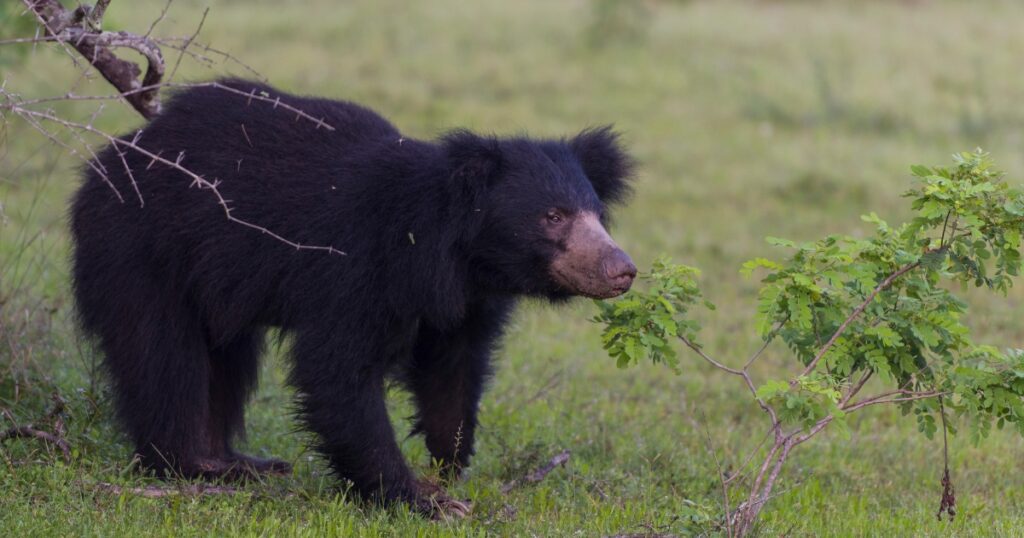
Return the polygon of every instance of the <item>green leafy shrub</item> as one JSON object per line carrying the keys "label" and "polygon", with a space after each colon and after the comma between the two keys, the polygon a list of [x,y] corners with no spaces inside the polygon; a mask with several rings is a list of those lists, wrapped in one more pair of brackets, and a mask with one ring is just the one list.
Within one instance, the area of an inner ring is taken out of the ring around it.
{"label": "green leafy shrub", "polygon": [[[634,290],[616,302],[600,302],[596,321],[605,324],[602,342],[621,368],[638,362],[645,356],[679,370],[673,343],[676,339],[717,368],[740,377],[770,419],[773,442],[745,500],[733,510],[725,506],[727,532],[739,535],[749,533],[790,451],[831,424],[845,431],[847,415],[871,405],[892,404],[915,416],[920,430],[930,438],[944,425],[943,432],[956,433],[956,423],[965,423],[975,443],[985,437],[993,428],[1014,427],[1024,436],[1024,351],[976,344],[963,320],[968,305],[946,286],[963,289],[971,285],[1004,294],[1021,270],[1021,238],[1024,231],[1024,191],[1006,183],[985,152],[955,154],[953,167],[911,167],[916,183],[906,194],[915,213],[911,221],[893,227],[873,213],[862,218],[875,228],[872,236],[862,239],[840,234],[802,244],[770,237],[768,243],[792,251],[782,262],[759,258],[742,264],[743,275],[762,274],[755,328],[764,345],[740,367],[731,367],[709,356],[698,342],[699,325],[690,316],[694,306],[707,303],[701,296],[696,269],[659,260],[644,278],[648,289]],[[796,374],[755,384],[748,370],[769,344],[779,338],[798,362]],[[881,378],[888,390],[867,397],[859,395],[871,377]],[[954,498],[946,469],[942,511],[953,515]],[[723,475],[723,485],[737,478]]]}

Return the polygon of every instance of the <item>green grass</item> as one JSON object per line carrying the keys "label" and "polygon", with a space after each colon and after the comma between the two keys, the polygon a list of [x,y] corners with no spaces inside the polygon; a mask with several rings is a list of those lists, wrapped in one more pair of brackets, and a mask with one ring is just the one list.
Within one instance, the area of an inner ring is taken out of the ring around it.
{"label": "green grass", "polygon": [[[456,125],[501,134],[566,135],[593,124],[615,122],[642,165],[635,200],[617,216],[615,236],[644,268],[661,252],[705,270],[701,285],[718,310],[704,319],[704,340],[712,353],[739,363],[757,343],[752,327],[756,282],[741,279],[738,265],[749,257],[777,255],[762,241],[766,234],[801,239],[866,230],[857,216],[872,210],[893,221],[907,215],[900,193],[908,186],[910,163],[946,163],[950,153],[982,145],[1014,179],[1024,177],[1021,56],[1024,52],[1024,5],[1014,2],[646,2],[640,10],[603,2],[333,2],[214,2],[201,38],[245,60],[285,90],[356,100],[385,114],[410,136],[430,137]],[[692,503],[714,508],[721,498],[713,452],[734,466],[760,438],[766,423],[740,386],[687,355],[683,376],[651,365],[622,371],[601,351],[593,306],[582,300],[565,309],[527,302],[515,318],[498,361],[499,373],[484,401],[476,462],[454,493],[477,502],[473,517],[456,523],[430,523],[401,510],[368,508],[343,498],[289,415],[281,352],[267,358],[260,390],[249,409],[247,450],[295,461],[295,475],[248,486],[238,495],[152,499],[106,493],[96,483],[149,484],[130,469],[130,448],[111,421],[106,389],[92,373],[96,355],[75,337],[69,306],[65,204],[75,184],[75,161],[11,118],[0,151],[0,403],[24,423],[44,415],[52,390],[69,400],[69,439],[76,452],[70,465],[33,442],[7,442],[0,452],[0,529],[9,536],[96,535],[363,535],[367,536],[688,534],[709,530],[691,521]],[[853,419],[850,440],[827,433],[796,450],[761,521],[765,535],[828,536],[1024,536],[1024,442],[999,432],[978,447],[955,437],[950,448],[959,507],[955,522],[937,522],[942,443],[927,440],[893,409],[871,409]],[[24,65],[0,64],[8,88],[31,96],[60,95],[75,77],[65,56],[40,48]],[[980,341],[1021,347],[1024,295],[1018,287],[1004,300],[974,295],[971,323]],[[113,2],[112,25],[144,31],[163,2]],[[564,449],[572,450],[571,461],[541,482],[501,495],[500,487]],[[202,3],[179,1],[158,34],[189,34],[199,20]],[[140,124],[131,111],[113,102],[96,124],[120,132]],[[228,65],[209,70],[185,60],[180,74],[192,80],[245,71]],[[431,473],[424,444],[414,437],[401,445],[419,472]],[[757,376],[793,367],[783,348],[772,347]],[[397,391],[392,400],[397,431],[404,438],[410,406]],[[60,106],[61,113],[86,119],[93,109],[80,103]],[[85,89],[108,94],[100,80]]]}

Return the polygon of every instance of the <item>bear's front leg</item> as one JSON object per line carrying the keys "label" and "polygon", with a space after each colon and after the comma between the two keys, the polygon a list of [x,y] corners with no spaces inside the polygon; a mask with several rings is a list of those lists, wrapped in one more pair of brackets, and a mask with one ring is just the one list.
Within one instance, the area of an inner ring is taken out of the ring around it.
{"label": "bear's front leg", "polygon": [[432,457],[441,464],[446,474],[457,476],[468,465],[473,454],[479,401],[487,373],[485,357],[463,356],[452,362],[434,363],[432,367],[420,367],[411,372],[409,384],[417,405],[417,418],[414,431],[424,435],[426,445]]}
{"label": "bear's front leg", "polygon": [[460,326],[442,331],[424,323],[421,327],[414,350],[413,362],[405,376],[406,384],[413,393],[418,410],[415,431],[424,435],[427,448],[435,460],[439,461],[449,474],[457,476],[469,464],[474,448],[479,402],[491,372],[491,355],[512,305],[511,301],[491,301],[473,304],[468,310],[465,323]]}
{"label": "bear's front leg", "polygon": [[466,517],[470,511],[469,505],[448,496],[443,489],[417,479],[407,465],[396,442],[385,404],[384,376],[383,365],[360,359],[368,355],[355,354],[355,343],[367,340],[355,338],[341,343],[332,338],[330,343],[300,336],[296,344],[292,381],[298,389],[301,417],[310,430],[319,436],[318,449],[327,457],[332,468],[340,476],[352,482],[356,491],[365,499],[385,502],[405,502],[422,513],[441,519]]}

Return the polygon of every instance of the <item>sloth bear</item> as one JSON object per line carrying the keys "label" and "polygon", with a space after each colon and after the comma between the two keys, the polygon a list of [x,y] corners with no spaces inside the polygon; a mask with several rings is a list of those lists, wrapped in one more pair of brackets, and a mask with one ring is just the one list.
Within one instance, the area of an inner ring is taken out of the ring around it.
{"label": "sloth bear", "polygon": [[[497,138],[457,129],[432,142],[407,138],[376,113],[350,102],[294,96],[251,81],[225,80],[177,92],[156,120],[102,151],[90,166],[69,210],[73,240],[73,281],[78,317],[85,333],[95,337],[111,379],[117,413],[144,465],[163,476],[238,477],[291,471],[287,462],[245,456],[232,449],[232,438],[242,433],[244,406],[256,383],[258,363],[269,327],[292,339],[289,381],[296,390],[301,423],[317,435],[317,447],[338,475],[350,481],[364,498],[403,502],[435,516],[466,516],[470,507],[414,476],[399,451],[385,406],[385,384],[393,379],[411,391],[417,408],[415,431],[424,435],[429,452],[455,474],[470,462],[481,394],[490,373],[491,354],[518,297],[538,297],[560,302],[577,295],[609,299],[628,290],[637,268],[606,232],[607,209],[627,196],[631,162],[610,127],[589,129],[569,139]],[[216,186],[215,191],[182,171],[179,164]]]}

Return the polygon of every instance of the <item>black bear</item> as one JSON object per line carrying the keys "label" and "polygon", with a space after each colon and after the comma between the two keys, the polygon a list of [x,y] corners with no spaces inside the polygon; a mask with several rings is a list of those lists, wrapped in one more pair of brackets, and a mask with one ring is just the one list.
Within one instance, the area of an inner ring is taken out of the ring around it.
{"label": "black bear", "polygon": [[[399,451],[385,406],[385,383],[395,379],[411,391],[417,406],[416,432],[424,434],[430,454],[456,472],[468,464],[473,449],[478,403],[491,370],[491,355],[516,298],[529,296],[561,301],[575,295],[608,298],[625,292],[632,283],[637,268],[606,232],[607,209],[627,195],[631,161],[609,128],[589,129],[570,139],[497,138],[456,130],[433,142],[408,139],[375,112],[348,102],[293,96],[254,82],[228,80],[178,92],[154,121],[121,141],[136,143],[142,152],[118,143],[99,153],[72,202],[73,282],[79,321],[103,351],[119,415],[145,465],[161,474],[207,477],[290,471],[286,462],[248,457],[232,450],[232,438],[243,431],[243,407],[257,380],[257,367],[267,329],[275,326],[292,339],[289,381],[296,389],[300,420],[318,437],[317,447],[337,473],[366,498],[405,502],[433,514],[465,516],[468,507],[414,476]],[[178,163],[216,185],[217,194],[197,186],[171,163]],[[330,247],[343,254],[296,248],[285,241]],[[294,108],[324,123],[295,119]]]}

